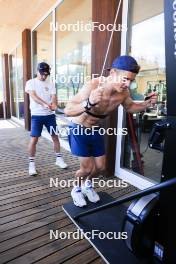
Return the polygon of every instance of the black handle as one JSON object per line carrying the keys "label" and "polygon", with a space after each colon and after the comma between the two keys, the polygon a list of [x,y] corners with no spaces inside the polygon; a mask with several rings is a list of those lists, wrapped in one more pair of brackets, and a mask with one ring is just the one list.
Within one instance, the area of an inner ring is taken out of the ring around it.
{"label": "black handle", "polygon": [[86,211],[75,216],[72,218],[76,219],[102,210],[105,209],[122,204],[123,203],[145,196],[152,193],[160,191],[160,190],[168,188],[174,186],[172,185],[176,185],[176,178],[173,178],[169,180],[158,184],[154,186],[150,187],[146,189],[135,193],[128,196],[112,202],[106,204],[90,210]]}

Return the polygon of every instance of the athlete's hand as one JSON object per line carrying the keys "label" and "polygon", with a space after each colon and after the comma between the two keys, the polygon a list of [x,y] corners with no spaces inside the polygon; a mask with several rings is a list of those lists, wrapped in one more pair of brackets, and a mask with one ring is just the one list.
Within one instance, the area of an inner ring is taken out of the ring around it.
{"label": "athlete's hand", "polygon": [[51,104],[43,103],[43,107],[47,109],[52,110],[51,108]]}
{"label": "athlete's hand", "polygon": [[100,87],[96,88],[96,89],[91,91],[89,98],[89,102],[92,104],[98,104],[102,99],[103,92],[104,88]]}
{"label": "athlete's hand", "polygon": [[54,111],[57,109],[57,105],[55,103],[51,103],[51,110]]}
{"label": "athlete's hand", "polygon": [[146,101],[148,101],[153,105],[157,103],[157,98],[158,94],[155,92],[151,92],[153,93],[150,93],[146,96],[151,98]]}

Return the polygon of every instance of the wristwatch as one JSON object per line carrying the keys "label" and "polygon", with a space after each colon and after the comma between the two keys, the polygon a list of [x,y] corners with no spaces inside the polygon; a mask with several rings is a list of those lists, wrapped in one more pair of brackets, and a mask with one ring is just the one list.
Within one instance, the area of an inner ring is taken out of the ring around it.
{"label": "wristwatch", "polygon": [[89,100],[87,100],[89,99],[85,100],[81,103],[83,107],[84,107],[86,111],[91,109],[91,105],[89,104]]}
{"label": "wristwatch", "polygon": [[96,105],[97,103],[92,104],[91,102],[90,104],[89,98],[87,99],[82,102],[82,106],[84,107],[86,111],[88,110],[89,111],[92,107]]}

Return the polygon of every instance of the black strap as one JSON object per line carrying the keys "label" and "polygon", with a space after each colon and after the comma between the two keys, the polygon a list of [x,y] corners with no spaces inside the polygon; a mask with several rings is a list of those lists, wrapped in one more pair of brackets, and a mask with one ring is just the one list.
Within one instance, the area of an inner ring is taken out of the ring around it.
{"label": "black strap", "polygon": [[89,96],[88,99],[88,104],[92,107],[98,104],[99,103],[93,103],[95,104],[90,103]]}
{"label": "black strap", "polygon": [[100,115],[96,114],[95,114],[87,110],[85,112],[90,115],[97,118],[103,119],[109,115],[107,114]]}

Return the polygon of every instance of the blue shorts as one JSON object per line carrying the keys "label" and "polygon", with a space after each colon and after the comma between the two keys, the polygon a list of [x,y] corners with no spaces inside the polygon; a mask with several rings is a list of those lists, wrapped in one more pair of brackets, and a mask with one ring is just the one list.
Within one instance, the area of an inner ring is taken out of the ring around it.
{"label": "blue shorts", "polygon": [[43,125],[47,128],[48,132],[52,135],[53,135],[57,132],[53,132],[56,131],[57,126],[56,122],[56,118],[54,114],[53,115],[41,116],[36,115],[32,115],[31,120],[31,137],[40,137],[42,132],[43,126]]}
{"label": "blue shorts", "polygon": [[92,129],[91,128],[87,128],[83,126],[73,123],[72,122],[69,126],[69,130],[68,135],[69,143],[71,150],[72,154],[81,157],[97,157],[105,155],[105,151],[104,136],[99,133],[98,128],[92,133],[91,134]]}

